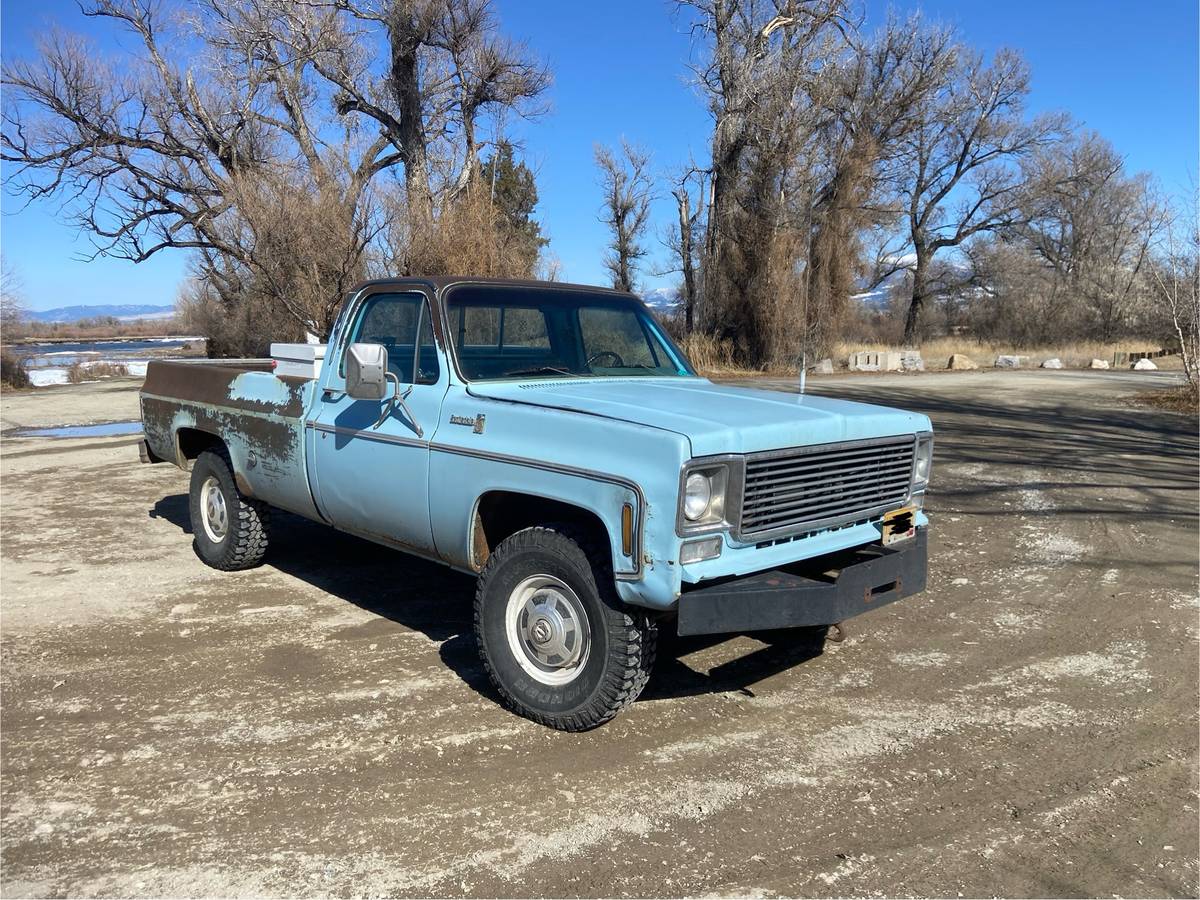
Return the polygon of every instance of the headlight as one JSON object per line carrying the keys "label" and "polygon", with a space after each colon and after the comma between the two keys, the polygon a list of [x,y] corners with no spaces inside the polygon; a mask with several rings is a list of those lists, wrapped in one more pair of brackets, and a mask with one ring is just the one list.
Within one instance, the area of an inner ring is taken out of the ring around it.
{"label": "headlight", "polygon": [[690,521],[699,521],[709,510],[712,500],[712,482],[709,475],[698,472],[693,472],[686,478],[683,506],[684,515]]}
{"label": "headlight", "polygon": [[924,488],[929,483],[933,453],[933,435],[918,436],[913,472],[913,490]]}
{"label": "headlight", "polygon": [[682,536],[708,532],[727,527],[727,508],[729,488],[732,482],[730,461],[707,461],[691,465],[682,473],[676,519],[677,532]]}

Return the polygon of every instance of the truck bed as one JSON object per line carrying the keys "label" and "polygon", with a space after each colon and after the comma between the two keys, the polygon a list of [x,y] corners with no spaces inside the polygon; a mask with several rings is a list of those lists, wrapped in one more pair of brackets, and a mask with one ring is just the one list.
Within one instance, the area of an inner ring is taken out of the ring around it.
{"label": "truck bed", "polygon": [[187,469],[199,451],[219,440],[229,453],[242,492],[276,506],[319,519],[312,497],[305,460],[305,412],[309,408],[316,383],[308,379],[274,375],[270,359],[256,360],[150,361],[140,397],[142,421],[148,449],[156,457]]}

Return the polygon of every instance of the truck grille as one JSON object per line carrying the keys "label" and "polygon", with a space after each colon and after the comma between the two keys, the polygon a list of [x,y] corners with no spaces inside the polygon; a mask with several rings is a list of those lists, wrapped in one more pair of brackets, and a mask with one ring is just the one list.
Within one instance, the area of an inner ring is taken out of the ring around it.
{"label": "truck grille", "polygon": [[915,441],[911,436],[783,450],[748,456],[746,461],[745,482],[740,522],[740,537],[757,538],[863,518],[875,511],[882,512],[906,499],[909,492]]}

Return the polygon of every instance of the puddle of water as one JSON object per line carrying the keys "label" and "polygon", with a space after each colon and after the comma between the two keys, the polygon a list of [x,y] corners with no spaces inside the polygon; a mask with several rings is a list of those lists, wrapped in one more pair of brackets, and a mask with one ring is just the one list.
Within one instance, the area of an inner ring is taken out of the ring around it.
{"label": "puddle of water", "polygon": [[20,428],[8,433],[12,437],[38,437],[61,438],[96,437],[135,435],[142,433],[141,421],[123,421],[90,425],[62,426],[43,428]]}

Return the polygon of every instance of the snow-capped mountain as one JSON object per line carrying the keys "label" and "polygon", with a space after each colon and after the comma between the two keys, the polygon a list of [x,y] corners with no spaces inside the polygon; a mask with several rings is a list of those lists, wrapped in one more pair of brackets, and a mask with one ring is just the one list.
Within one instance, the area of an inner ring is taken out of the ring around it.
{"label": "snow-capped mountain", "polygon": [[659,288],[648,290],[642,293],[641,297],[648,307],[656,312],[672,314],[679,305],[679,299],[676,288]]}

